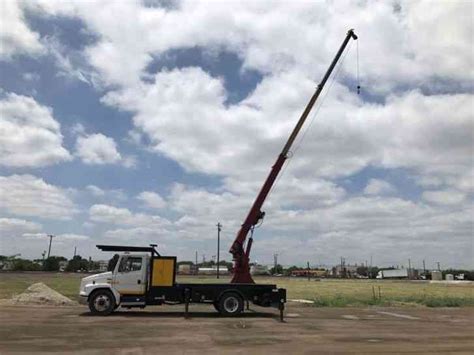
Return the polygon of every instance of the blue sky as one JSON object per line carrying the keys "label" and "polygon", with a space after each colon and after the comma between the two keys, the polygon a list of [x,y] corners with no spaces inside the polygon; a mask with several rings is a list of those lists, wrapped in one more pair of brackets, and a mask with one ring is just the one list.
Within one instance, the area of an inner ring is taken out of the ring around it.
{"label": "blue sky", "polygon": [[33,4],[10,0],[3,4],[2,49],[0,53],[0,112],[3,130],[0,134],[0,210],[1,254],[20,254],[37,258],[47,246],[46,233],[57,234],[54,253],[67,255],[77,245],[81,254],[101,258],[94,244],[107,243],[138,245],[156,242],[165,253],[192,260],[195,250],[210,257],[215,255],[215,223],[224,223],[224,256],[264,178],[349,28],[354,27],[359,36],[361,96],[356,94],[356,45],[351,46],[335,81],[325,89],[323,103],[297,151],[266,204],[267,219],[256,235],[253,260],[271,264],[273,252],[279,253],[284,264],[336,264],[342,255],[351,263],[360,263],[371,258],[380,265],[405,264],[409,258],[421,265],[421,259],[455,267],[472,267],[472,80],[472,22],[464,14],[473,8],[468,2],[430,4],[426,2],[367,3],[349,2],[344,6],[336,2],[253,4],[222,3],[210,9],[205,2],[178,2],[166,7],[149,7],[137,0],[112,3],[39,1]]}

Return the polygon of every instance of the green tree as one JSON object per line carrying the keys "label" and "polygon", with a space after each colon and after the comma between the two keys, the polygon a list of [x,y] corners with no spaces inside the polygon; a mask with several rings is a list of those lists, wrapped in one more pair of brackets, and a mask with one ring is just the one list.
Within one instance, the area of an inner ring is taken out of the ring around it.
{"label": "green tree", "polygon": [[300,268],[294,265],[284,270],[284,274],[288,276],[291,275],[292,272],[296,270],[299,270]]}
{"label": "green tree", "polygon": [[277,263],[276,267],[277,268],[273,267],[270,269],[270,273],[273,275],[278,274],[283,274],[283,270],[284,272],[282,265],[278,264]]}
{"label": "green tree", "polygon": [[57,257],[53,256],[44,260],[43,265],[43,270],[46,271],[59,271],[60,266],[59,263],[62,259],[66,260],[66,259],[62,257]]}
{"label": "green tree", "polygon": [[368,268],[368,277],[372,279],[374,279],[376,278],[378,273],[380,269],[378,267],[374,266]]}
{"label": "green tree", "polygon": [[86,270],[89,270],[89,263],[87,259],[83,259],[80,255],[76,255],[69,261],[67,267],[66,266],[66,271],[70,272],[74,272]]}
{"label": "green tree", "polygon": [[364,266],[359,266],[356,271],[358,275],[363,276],[369,277],[368,276],[369,271],[368,267]]}
{"label": "green tree", "polygon": [[184,265],[193,265],[195,264],[191,261],[179,261],[178,263],[177,261],[177,266]]}
{"label": "green tree", "polygon": [[41,266],[38,264],[26,259],[15,259],[13,260],[12,261],[12,270],[17,271],[37,271],[41,270]]}

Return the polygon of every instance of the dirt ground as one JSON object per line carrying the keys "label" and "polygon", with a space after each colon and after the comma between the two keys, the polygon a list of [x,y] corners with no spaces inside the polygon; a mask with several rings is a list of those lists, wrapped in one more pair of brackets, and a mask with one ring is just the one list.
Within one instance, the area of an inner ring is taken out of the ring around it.
{"label": "dirt ground", "polygon": [[319,308],[296,304],[288,304],[285,323],[279,323],[277,310],[253,307],[240,318],[222,318],[207,305],[191,305],[191,318],[184,319],[182,306],[151,307],[138,311],[123,310],[106,317],[91,316],[85,306],[66,307],[26,306],[0,306],[0,354],[42,352],[46,353],[59,352],[134,354],[161,353],[209,354],[238,353],[266,354],[271,353],[424,353],[474,353],[474,308]]}

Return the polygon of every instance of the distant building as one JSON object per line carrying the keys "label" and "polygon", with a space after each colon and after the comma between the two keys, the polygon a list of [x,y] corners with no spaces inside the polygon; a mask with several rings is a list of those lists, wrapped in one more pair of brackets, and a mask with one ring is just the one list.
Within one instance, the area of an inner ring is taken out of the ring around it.
{"label": "distant building", "polygon": [[13,261],[11,260],[0,261],[0,270],[2,270],[9,271],[13,269]]}
{"label": "distant building", "polygon": [[268,266],[264,265],[253,264],[250,269],[250,273],[253,275],[270,275],[270,272]]}
{"label": "distant building", "polygon": [[180,264],[178,267],[178,274],[187,275],[193,274],[192,273],[192,265],[188,264]]}
{"label": "distant building", "polygon": [[309,274],[309,277],[317,278],[326,277],[328,276],[328,272],[327,270],[315,269],[309,269],[311,270],[305,269],[297,269],[299,270],[294,270],[291,272],[291,276],[298,277],[308,277]]}
{"label": "distant building", "polygon": [[[212,266],[214,267],[199,267],[198,270],[198,274],[203,275],[216,275],[217,273],[217,266]],[[225,275],[229,274],[227,267],[220,265],[219,270],[219,274],[221,275]]]}
{"label": "distant building", "polygon": [[63,272],[65,271],[68,264],[68,261],[64,260],[63,260],[59,262],[59,271]]}
{"label": "distant building", "polygon": [[357,268],[359,267],[356,263],[356,265],[343,264],[345,265],[338,265],[332,268],[332,276],[342,278],[353,278],[357,277]]}
{"label": "distant building", "polygon": [[98,262],[99,266],[99,270],[100,272],[104,272],[108,271],[108,261],[104,260],[99,260]]}

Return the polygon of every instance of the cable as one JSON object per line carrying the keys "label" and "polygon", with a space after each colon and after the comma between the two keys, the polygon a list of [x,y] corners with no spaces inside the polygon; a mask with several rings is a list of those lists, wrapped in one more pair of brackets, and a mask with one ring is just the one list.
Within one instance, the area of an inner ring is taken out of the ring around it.
{"label": "cable", "polygon": [[359,67],[359,40],[357,40],[356,49],[357,47],[357,53],[356,58],[357,66],[356,70],[357,80],[357,94],[360,94],[360,90],[361,88],[360,84]]}
{"label": "cable", "polygon": [[[326,91],[319,104],[314,111],[311,116],[310,121],[303,133],[297,144],[295,149],[291,152],[293,157],[301,146],[303,141],[305,137],[312,125],[316,116],[322,107],[326,98],[328,95],[342,67],[344,63],[346,57],[349,52],[352,45],[351,41],[347,50],[342,57],[338,65],[330,83]],[[276,186],[286,170],[290,164],[291,160],[288,160],[288,162],[283,168],[277,179],[269,192],[267,196],[270,196]]]}

